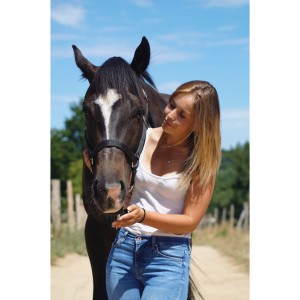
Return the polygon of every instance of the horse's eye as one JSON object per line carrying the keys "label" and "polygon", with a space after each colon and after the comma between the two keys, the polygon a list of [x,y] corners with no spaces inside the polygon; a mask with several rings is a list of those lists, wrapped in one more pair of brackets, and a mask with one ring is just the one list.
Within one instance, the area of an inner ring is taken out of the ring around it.
{"label": "horse's eye", "polygon": [[143,116],[144,115],[144,111],[142,107],[139,107],[136,111],[136,116]]}
{"label": "horse's eye", "polygon": [[141,107],[140,107],[135,110],[134,111],[131,116],[131,118],[142,117],[144,114],[144,109]]}

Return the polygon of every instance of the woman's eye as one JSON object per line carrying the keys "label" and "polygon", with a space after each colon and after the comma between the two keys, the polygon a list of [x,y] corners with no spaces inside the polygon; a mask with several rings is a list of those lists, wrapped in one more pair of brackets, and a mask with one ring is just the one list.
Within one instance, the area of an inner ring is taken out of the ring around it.
{"label": "woman's eye", "polygon": [[172,109],[176,108],[174,107],[176,106],[172,103],[169,103],[169,107]]}

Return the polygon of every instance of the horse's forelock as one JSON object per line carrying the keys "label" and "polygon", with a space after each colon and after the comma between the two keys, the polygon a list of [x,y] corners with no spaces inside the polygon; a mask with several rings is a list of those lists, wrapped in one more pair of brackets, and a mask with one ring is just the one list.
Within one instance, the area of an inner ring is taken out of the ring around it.
{"label": "horse's forelock", "polygon": [[142,90],[143,86],[142,84],[143,80],[137,76],[130,66],[125,60],[120,57],[112,57],[105,62],[99,69],[96,74],[93,83],[93,88],[97,95],[106,95],[109,89],[115,89],[121,94],[123,99],[125,98],[128,91],[136,95],[140,98],[142,97]]}

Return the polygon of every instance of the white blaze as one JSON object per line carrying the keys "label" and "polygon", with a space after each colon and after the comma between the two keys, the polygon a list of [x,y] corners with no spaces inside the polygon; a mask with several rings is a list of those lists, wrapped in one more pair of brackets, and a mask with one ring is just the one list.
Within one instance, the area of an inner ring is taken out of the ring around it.
{"label": "white blaze", "polygon": [[118,101],[121,97],[121,95],[117,93],[118,92],[114,89],[109,89],[105,97],[100,96],[100,97],[95,100],[95,103],[99,105],[101,109],[104,119],[105,124],[105,128],[107,137],[108,140],[109,138],[109,125],[112,108],[113,104]]}

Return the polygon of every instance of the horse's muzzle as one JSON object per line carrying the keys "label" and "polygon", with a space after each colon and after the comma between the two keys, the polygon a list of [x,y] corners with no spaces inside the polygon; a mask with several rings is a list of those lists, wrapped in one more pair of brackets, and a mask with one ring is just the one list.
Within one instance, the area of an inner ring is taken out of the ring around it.
{"label": "horse's muzzle", "polygon": [[95,203],[97,207],[102,213],[107,214],[114,214],[120,211],[123,207],[124,190],[124,184],[120,183],[106,184],[100,184],[96,179],[93,186],[93,191]]}

